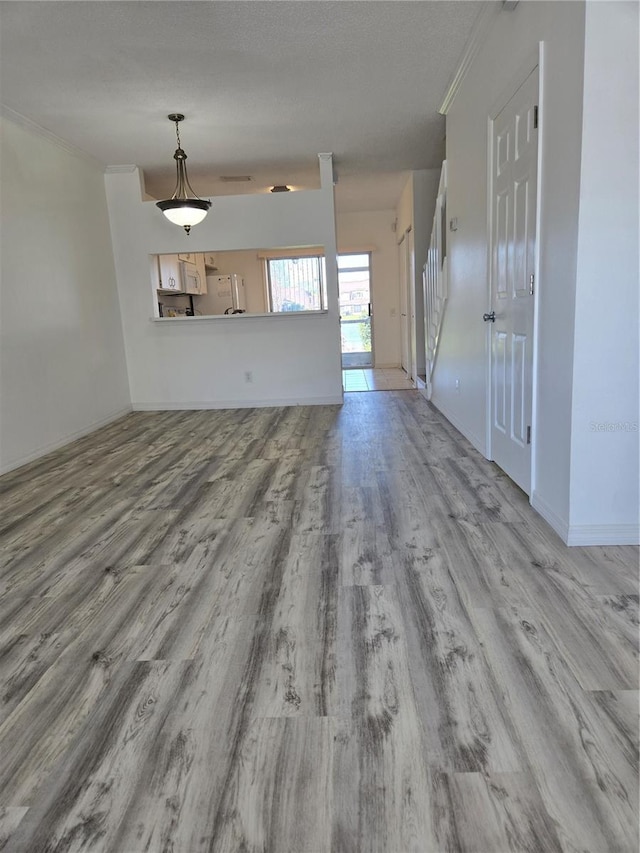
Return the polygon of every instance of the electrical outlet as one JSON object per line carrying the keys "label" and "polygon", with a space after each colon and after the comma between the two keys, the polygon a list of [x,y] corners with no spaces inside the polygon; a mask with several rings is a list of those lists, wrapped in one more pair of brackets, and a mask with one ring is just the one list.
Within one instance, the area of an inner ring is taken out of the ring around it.
{"label": "electrical outlet", "polygon": [[456,379],[455,382],[455,389],[457,393],[460,393],[460,379]]}
{"label": "electrical outlet", "polygon": [[253,381],[253,375],[252,371],[248,370],[244,372],[245,383],[252,383]]}

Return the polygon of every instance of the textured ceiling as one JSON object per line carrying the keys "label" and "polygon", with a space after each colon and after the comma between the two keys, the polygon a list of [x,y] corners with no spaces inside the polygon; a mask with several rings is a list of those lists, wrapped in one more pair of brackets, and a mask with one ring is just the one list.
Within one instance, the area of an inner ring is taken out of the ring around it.
{"label": "textured ceiling", "polygon": [[[187,115],[181,129],[191,180],[200,196],[263,190],[273,184],[318,186],[317,152],[333,152],[338,181],[337,196],[339,210],[393,207],[408,170],[439,167],[444,153],[444,119],[436,113],[482,4],[479,0],[388,2],[372,0],[231,2],[85,2],[0,2],[0,101],[105,164],[137,164],[144,170],[148,192],[160,198],[173,192],[175,134],[165,115],[176,110]],[[255,179],[249,184],[221,184],[219,176],[249,174]]]}

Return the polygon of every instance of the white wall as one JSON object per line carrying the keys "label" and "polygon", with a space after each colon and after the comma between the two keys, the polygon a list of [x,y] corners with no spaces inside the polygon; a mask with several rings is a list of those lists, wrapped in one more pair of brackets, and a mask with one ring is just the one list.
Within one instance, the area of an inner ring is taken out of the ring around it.
{"label": "white wall", "polygon": [[102,170],[37,133],[3,117],[1,124],[0,166],[2,178],[0,314],[0,470],[7,471],[65,443],[131,409]]}
{"label": "white wall", "polygon": [[349,212],[337,214],[337,235],[339,252],[366,251],[371,249],[371,276],[373,323],[373,348],[376,367],[398,367],[400,363],[399,294],[398,261],[396,235],[393,229],[395,218],[395,210]]}
{"label": "white wall", "polygon": [[586,9],[584,101],[577,272],[571,460],[571,497],[569,541],[577,544],[601,536],[606,541],[638,541],[638,374],[638,256],[638,161],[639,98],[638,85],[638,3],[588,2]]}
{"label": "white wall", "polygon": [[[331,157],[320,157],[322,189],[280,194],[217,197],[206,219],[189,234],[166,220],[152,202],[142,202],[139,171],[107,173],[107,193],[133,406],[137,409],[193,408],[340,402],[342,395],[336,265],[329,260],[336,251]],[[320,315],[255,317],[240,315],[217,318],[151,321],[152,297],[149,285],[149,254],[250,249],[257,247],[292,247],[322,244],[327,254],[328,312]],[[252,372],[253,383],[245,382],[245,372]]]}
{"label": "white wall", "polygon": [[[539,140],[543,150],[540,204],[543,227],[539,236],[541,262],[538,271],[537,312],[539,326],[537,419],[533,424],[536,458],[533,481],[535,506],[558,526],[568,524],[570,497],[569,471],[571,440],[573,349],[583,84],[584,12],[583,3],[521,3],[512,11],[500,11],[447,115],[447,158],[449,166],[448,219],[458,217],[458,231],[448,233],[450,286],[435,374],[432,400],[482,452],[488,448],[486,423],[488,332],[481,315],[489,308],[487,252],[487,155],[488,115],[501,103],[506,103],[521,71],[530,65],[529,58],[544,40],[544,66],[541,76],[541,122]],[[455,379],[460,379],[459,393],[455,388]]]}
{"label": "white wall", "polygon": [[[536,317],[538,332],[532,504],[571,545],[638,541],[638,416],[638,96],[637,5],[632,3],[520,3],[514,11],[496,11],[491,29],[447,115],[447,157],[449,164],[448,218],[458,217],[458,231],[449,233],[450,287],[434,381],[433,401],[479,449],[487,452],[487,369],[489,333],[480,316],[489,306],[487,235],[487,152],[488,116],[507,101],[542,46],[539,141],[541,145],[539,263],[537,272]],[[602,432],[592,424],[613,424]]]}

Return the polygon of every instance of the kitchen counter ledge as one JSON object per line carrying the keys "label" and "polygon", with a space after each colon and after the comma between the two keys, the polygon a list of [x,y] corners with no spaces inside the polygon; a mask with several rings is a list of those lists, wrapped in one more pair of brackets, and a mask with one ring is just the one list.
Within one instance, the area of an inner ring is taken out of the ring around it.
{"label": "kitchen counter ledge", "polygon": [[268,318],[272,319],[277,318],[314,318],[326,316],[330,313],[326,309],[317,311],[281,312],[259,313],[251,313],[212,315],[202,315],[171,317],[150,317],[151,322],[162,323],[169,322],[173,323],[178,322],[209,321],[250,320]]}

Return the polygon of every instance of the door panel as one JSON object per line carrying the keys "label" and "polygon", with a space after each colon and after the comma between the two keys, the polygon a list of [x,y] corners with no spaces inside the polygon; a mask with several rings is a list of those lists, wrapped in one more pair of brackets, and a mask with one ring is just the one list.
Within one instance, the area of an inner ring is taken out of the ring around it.
{"label": "door panel", "polygon": [[523,152],[526,154],[526,149],[531,140],[531,135],[532,129],[530,121],[530,112],[528,109],[523,112],[516,115],[515,120],[516,134],[515,132],[516,148],[514,155],[517,162]]}
{"label": "door panel", "polygon": [[494,427],[504,433],[506,432],[507,419],[506,418],[506,396],[505,392],[507,380],[506,357],[506,334],[502,332],[495,332],[493,343],[494,394]]}
{"label": "door panel", "polygon": [[516,298],[522,295],[524,291],[528,291],[529,266],[526,248],[527,244],[529,193],[529,180],[514,180],[514,219],[513,228],[514,280],[513,284]]}
{"label": "door panel", "polygon": [[501,133],[497,134],[496,145],[496,156],[497,160],[496,167],[496,172],[497,176],[501,176],[507,168],[511,159],[510,154],[510,145],[511,141],[510,128],[506,127]]}
{"label": "door panel", "polygon": [[538,72],[537,68],[517,91],[494,120],[492,138],[493,149],[491,182],[492,196],[491,306],[495,314],[495,322],[491,324],[492,414],[491,441],[492,457],[515,482],[529,494],[531,483],[531,457],[530,436],[532,401],[533,278],[535,258],[537,191],[537,130],[534,126],[534,110],[538,97]]}
{"label": "door panel", "polygon": [[496,197],[496,237],[495,260],[495,279],[497,296],[502,297],[507,296],[509,271],[508,268],[508,250],[509,246],[508,227],[510,217],[509,210],[509,196],[505,190]]}
{"label": "door panel", "polygon": [[513,380],[512,384],[511,433],[511,438],[524,447],[526,442],[527,385],[526,380],[527,356],[527,340],[525,336],[517,334],[512,336],[512,366],[511,371]]}

